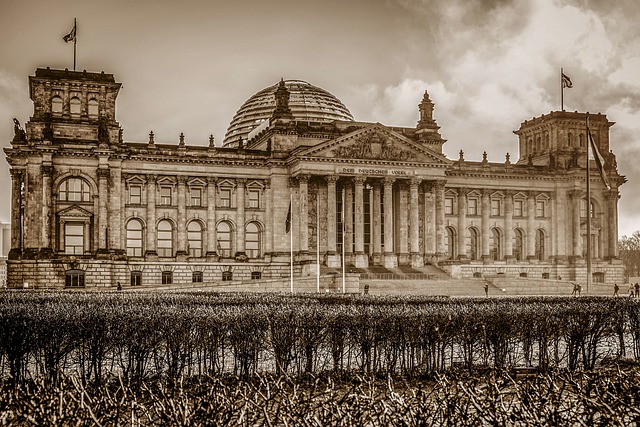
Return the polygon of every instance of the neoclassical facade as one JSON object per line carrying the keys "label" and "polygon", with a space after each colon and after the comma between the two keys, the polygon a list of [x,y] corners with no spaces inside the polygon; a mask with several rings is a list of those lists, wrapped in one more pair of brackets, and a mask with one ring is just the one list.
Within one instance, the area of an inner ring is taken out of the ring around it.
{"label": "neoclassical facade", "polygon": [[319,260],[322,274],[340,271],[343,263],[354,271],[421,270],[434,265],[454,278],[493,275],[586,281],[587,214],[591,215],[590,235],[593,282],[622,283],[624,269],[617,255],[618,188],[626,181],[617,171],[615,157],[609,148],[609,128],[614,124],[601,114],[589,116],[591,133],[604,159],[611,187],[605,187],[592,160],[590,201],[586,197],[586,113],[556,111],[523,122],[515,132],[519,141],[517,159],[507,154],[503,163],[465,160],[463,151],[454,161],[443,156],[443,139],[433,115],[434,105],[426,91],[419,106],[417,126],[409,129],[355,121],[346,107],[332,94],[303,81],[283,81],[250,97],[234,117],[221,147],[210,136],[208,145],[190,145],[182,133],[174,144],[156,143],[152,131],[147,142],[127,142],[116,118],[115,103],[120,87],[112,74],[46,69],[39,69],[28,79],[35,112],[23,128],[17,120],[11,146],[5,149],[12,179],[11,250],[8,263],[8,286],[15,287],[149,285],[289,278],[292,253],[295,277],[314,275]]}

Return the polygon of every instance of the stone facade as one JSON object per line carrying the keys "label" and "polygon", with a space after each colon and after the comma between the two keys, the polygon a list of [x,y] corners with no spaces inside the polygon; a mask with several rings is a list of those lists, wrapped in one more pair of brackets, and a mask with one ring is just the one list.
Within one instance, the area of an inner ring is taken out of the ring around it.
{"label": "stone facade", "polygon": [[294,116],[287,104],[289,95],[283,81],[277,87],[275,107],[269,120],[250,134],[250,138],[217,148],[211,136],[208,146],[190,146],[182,133],[174,145],[156,143],[152,132],[146,143],[124,141],[114,106],[120,85],[111,74],[46,69],[30,77],[30,93],[35,112],[23,129],[17,121],[11,147],[5,149],[12,177],[11,250],[8,263],[8,287],[114,287],[118,282],[137,286],[289,278],[292,252],[295,276],[299,279],[315,275],[318,258],[324,272],[339,271],[343,260],[349,268],[421,268],[434,263],[456,278],[494,275],[587,281],[586,236],[591,234],[591,269],[594,282],[622,283],[624,269],[617,255],[618,189],[626,180],[618,174],[613,153],[609,149],[609,122],[604,115],[591,115],[589,124],[594,141],[604,158],[610,189],[605,186],[592,160],[590,178],[591,220],[587,222],[586,183],[586,113],[553,112],[524,122],[515,133],[519,138],[519,158],[513,164],[508,154],[503,163],[465,161],[464,154],[454,161],[443,156],[443,139],[433,115],[434,105],[426,92],[418,108],[419,120],[415,129],[352,121],[314,121]]}

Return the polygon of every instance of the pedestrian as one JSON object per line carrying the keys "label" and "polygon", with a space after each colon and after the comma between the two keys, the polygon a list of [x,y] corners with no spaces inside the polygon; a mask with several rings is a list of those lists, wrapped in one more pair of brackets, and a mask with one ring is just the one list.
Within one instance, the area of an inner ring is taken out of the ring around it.
{"label": "pedestrian", "polygon": [[640,285],[637,281],[635,284],[635,297],[640,297]]}
{"label": "pedestrian", "polygon": [[618,283],[614,283],[614,292],[613,296],[618,296],[619,288],[620,287],[616,284]]}
{"label": "pedestrian", "polygon": [[122,290],[122,287],[120,282],[118,280],[117,285],[117,290],[120,291]]}
{"label": "pedestrian", "polygon": [[578,283],[577,282],[573,282],[573,288],[572,293],[571,295],[573,296],[577,295],[578,285]]}
{"label": "pedestrian", "polygon": [[631,299],[634,295],[634,287],[633,283],[629,283],[629,296]]}
{"label": "pedestrian", "polygon": [[486,298],[487,296],[488,298],[488,291],[489,287],[488,283],[485,283],[484,288]]}
{"label": "pedestrian", "polygon": [[580,283],[577,283],[577,291],[579,297],[581,295],[582,287]]}

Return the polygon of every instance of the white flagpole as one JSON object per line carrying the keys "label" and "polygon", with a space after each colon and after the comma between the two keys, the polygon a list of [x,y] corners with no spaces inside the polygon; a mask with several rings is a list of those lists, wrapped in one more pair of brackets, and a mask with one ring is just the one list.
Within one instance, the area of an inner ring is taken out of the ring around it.
{"label": "white flagpole", "polygon": [[564,104],[563,99],[564,87],[563,72],[563,68],[561,67],[561,105],[561,111],[564,111]]}
{"label": "white flagpole", "polygon": [[75,72],[76,70],[76,52],[77,34],[77,25],[76,18],[74,18],[74,59],[74,63],[73,68]]}
{"label": "white flagpole", "polygon": [[[293,295],[294,292],[293,269],[293,226],[292,228],[293,222],[293,213],[291,214],[290,229],[290,290]],[[290,192],[290,205],[292,210],[293,210],[292,203],[292,195]]]}
{"label": "white flagpole", "polygon": [[342,294],[346,293],[346,286],[345,265],[345,220],[344,216],[345,212],[345,191],[343,187],[342,192],[341,217],[342,217]]}
{"label": "white flagpole", "polygon": [[590,139],[589,119],[588,114],[586,118],[587,138],[587,145],[586,172],[587,216],[587,231],[586,254],[587,258],[586,262],[587,270],[586,293],[589,294],[592,280],[591,273],[592,268],[591,261],[591,218],[592,212],[591,212],[590,189],[590,157],[589,157],[591,138]]}
{"label": "white flagpole", "polygon": [[317,191],[316,194],[316,218],[317,222],[316,227],[316,246],[317,268],[317,292],[320,293],[320,261],[319,257],[320,253],[319,247],[320,243],[320,222],[319,215],[320,217],[319,202],[319,196]]}

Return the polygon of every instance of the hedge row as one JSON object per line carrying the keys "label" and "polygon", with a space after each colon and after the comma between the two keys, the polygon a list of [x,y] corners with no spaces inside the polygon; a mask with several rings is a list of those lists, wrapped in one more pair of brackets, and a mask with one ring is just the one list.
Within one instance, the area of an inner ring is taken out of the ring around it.
{"label": "hedge row", "polygon": [[535,366],[543,370],[560,366],[571,370],[592,369],[604,359],[631,358],[640,359],[640,302],[636,299],[604,297],[542,297],[471,299],[321,295],[175,293],[155,294],[6,291],[0,294],[0,374],[15,381],[43,375],[55,382],[61,373],[78,375],[84,381],[99,381],[107,375],[119,375],[136,382],[155,376],[175,380],[185,375],[216,375],[230,373],[247,378],[259,372],[292,373],[346,373],[424,375],[455,367],[471,370],[481,367],[509,368],[515,366]]}

